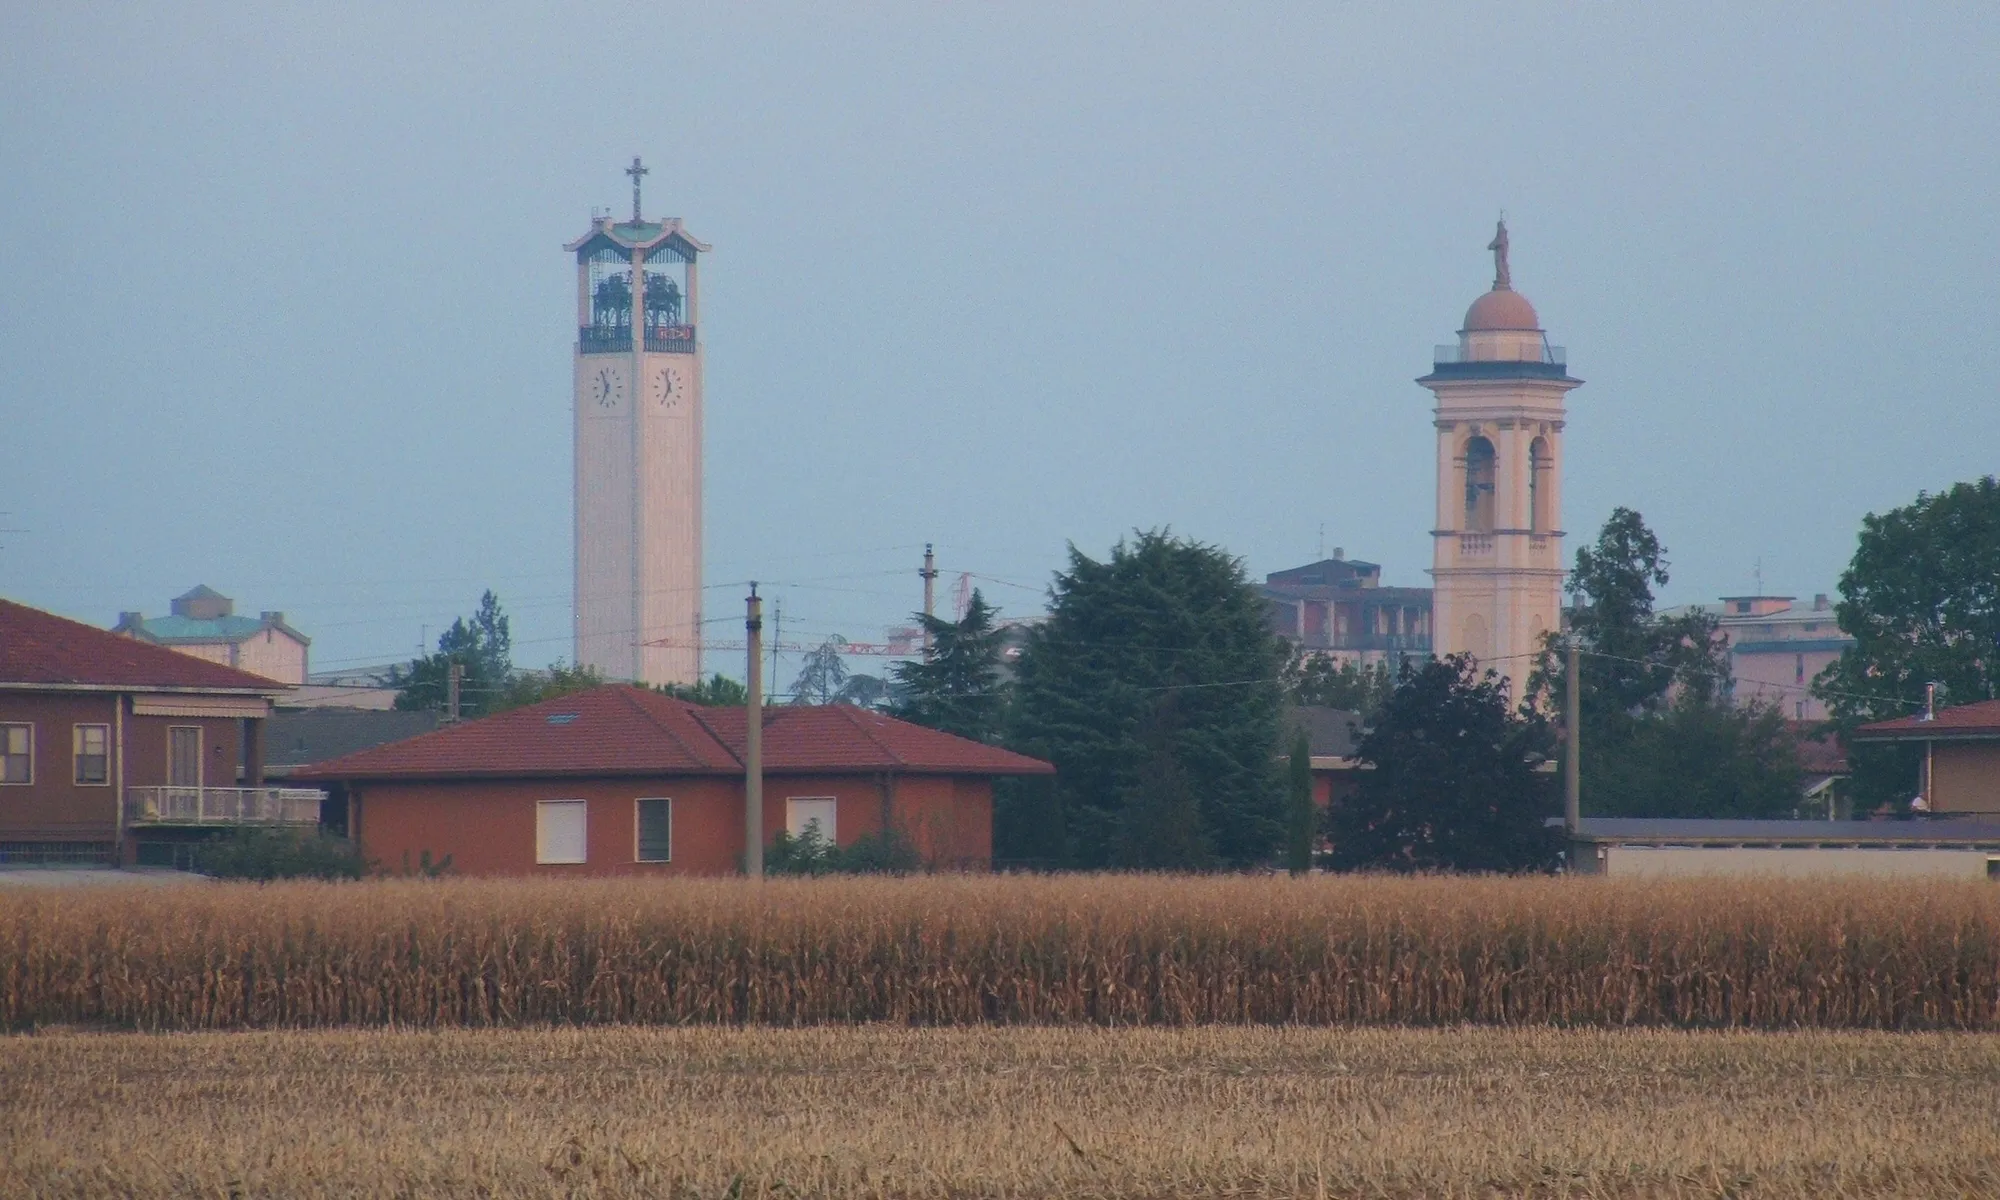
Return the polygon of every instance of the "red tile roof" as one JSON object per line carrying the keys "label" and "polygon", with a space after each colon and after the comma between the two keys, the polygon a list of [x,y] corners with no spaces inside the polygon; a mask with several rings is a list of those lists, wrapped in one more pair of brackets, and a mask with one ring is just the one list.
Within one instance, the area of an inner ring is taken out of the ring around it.
{"label": "red tile roof", "polygon": [[1949,740],[1956,738],[2000,737],[2000,699],[1938,709],[1933,720],[1926,721],[1918,714],[1861,726],[1851,737],[1855,740]]}
{"label": "red tile roof", "polygon": [[[783,706],[765,709],[763,752],[767,769],[787,771],[902,771],[918,773],[1016,775],[1053,774],[1052,764],[850,705],[820,706]],[[747,724],[745,710],[739,707],[695,708],[695,715],[736,758],[741,757]]]}
{"label": "red tile roof", "polygon": [[[628,684],[610,684],[313,765],[294,772],[293,778],[346,779],[615,775],[735,774],[740,772],[745,720],[742,708],[704,708]],[[848,706],[781,706],[765,710],[764,757],[767,771],[787,773],[899,772],[933,774],[1015,775],[1053,773],[1048,763]]]}
{"label": "red tile roof", "polygon": [[269,679],[160,646],[150,644],[0,598],[0,687],[31,688],[36,686],[128,690],[199,691],[277,695],[290,689]]}

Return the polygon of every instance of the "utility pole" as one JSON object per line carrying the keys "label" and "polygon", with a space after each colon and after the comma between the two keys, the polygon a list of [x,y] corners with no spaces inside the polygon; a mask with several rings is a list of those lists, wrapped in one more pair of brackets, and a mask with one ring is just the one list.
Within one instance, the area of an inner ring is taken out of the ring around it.
{"label": "utility pole", "polygon": [[460,720],[461,710],[461,690],[464,671],[463,665],[453,661],[449,666],[447,689],[447,723],[456,723]]}
{"label": "utility pole", "polygon": [[[1924,743],[1925,751],[1922,767],[1922,785],[1920,795],[1921,808],[1911,807],[1921,814],[1930,814],[1935,808],[1933,795],[1934,781],[1934,740],[1926,739]],[[1933,682],[1925,684],[1925,695],[1924,708],[1920,718],[1924,722],[1934,721],[1936,712],[1935,698],[1938,685]]]}
{"label": "utility pole", "polygon": [[745,765],[745,871],[748,878],[759,881],[763,875],[763,835],[762,688],[761,603],[756,590],[756,582],[752,580],[746,604],[747,662]]}
{"label": "utility pole", "polygon": [[929,622],[934,616],[934,585],[938,575],[935,563],[932,543],[926,543],[923,566],[919,572],[923,582],[923,612],[926,619],[922,637],[923,652],[926,662],[931,658],[933,647],[933,637]]}
{"label": "utility pole", "polygon": [[1573,849],[1580,819],[1580,678],[1578,640],[1573,629],[1566,638],[1565,775],[1565,822]]}

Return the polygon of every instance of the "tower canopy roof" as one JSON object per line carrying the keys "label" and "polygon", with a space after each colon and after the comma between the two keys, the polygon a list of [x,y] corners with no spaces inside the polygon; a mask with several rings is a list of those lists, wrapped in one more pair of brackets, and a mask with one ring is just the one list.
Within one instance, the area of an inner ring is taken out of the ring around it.
{"label": "tower canopy roof", "polygon": [[679,217],[658,221],[612,221],[608,216],[594,219],[591,231],[564,246],[565,250],[584,258],[604,249],[612,249],[628,254],[635,250],[653,251],[662,248],[671,248],[684,260],[692,259],[696,253],[707,253],[712,248],[687,234]]}

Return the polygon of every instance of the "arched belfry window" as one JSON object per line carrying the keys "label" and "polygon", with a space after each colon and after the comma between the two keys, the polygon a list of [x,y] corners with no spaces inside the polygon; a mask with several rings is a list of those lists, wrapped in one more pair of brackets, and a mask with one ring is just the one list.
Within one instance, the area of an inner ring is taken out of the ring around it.
{"label": "arched belfry window", "polygon": [[1495,451],[1491,442],[1483,436],[1473,436],[1466,444],[1464,461],[1465,505],[1463,530],[1471,532],[1485,533],[1494,530]]}
{"label": "arched belfry window", "polygon": [[1552,533],[1555,523],[1553,509],[1554,494],[1553,481],[1553,459],[1547,438],[1536,437],[1530,445],[1529,482],[1531,528],[1534,533]]}

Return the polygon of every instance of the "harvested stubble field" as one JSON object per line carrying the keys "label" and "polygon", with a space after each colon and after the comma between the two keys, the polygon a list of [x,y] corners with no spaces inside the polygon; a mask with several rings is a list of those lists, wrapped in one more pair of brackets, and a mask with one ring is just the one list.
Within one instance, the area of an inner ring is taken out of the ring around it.
{"label": "harvested stubble field", "polygon": [[797,1197],[1536,1196],[1561,1197],[1926,1197],[2000,1194],[2000,1038],[1994,1035],[1458,1029],[914,1029],[878,1025],[805,1029],[596,1029],[103,1034],[50,1032],[0,1039],[0,1157],[8,1195]]}
{"label": "harvested stubble field", "polygon": [[1976,882],[1616,882],[1598,879],[1192,878],[1102,876],[736,881],[420,881],[0,894],[0,1024],[16,1030],[54,1023],[147,1030],[640,1024],[1167,1025],[1517,1025],[2000,1030],[2000,892]]}

